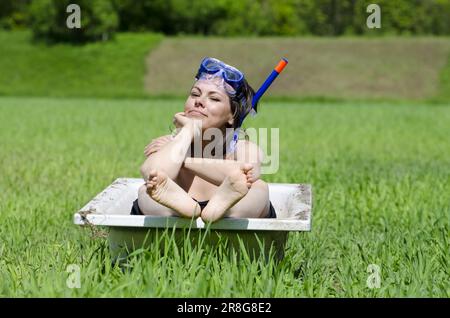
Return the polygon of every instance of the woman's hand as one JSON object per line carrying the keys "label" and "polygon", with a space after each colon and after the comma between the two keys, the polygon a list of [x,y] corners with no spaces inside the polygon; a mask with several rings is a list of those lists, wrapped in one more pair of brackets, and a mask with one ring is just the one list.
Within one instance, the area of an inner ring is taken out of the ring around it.
{"label": "woman's hand", "polygon": [[173,140],[173,139],[172,135],[165,135],[152,140],[145,148],[144,151],[144,155],[148,158],[151,154],[156,152],[160,150],[164,145]]}
{"label": "woman's hand", "polygon": [[176,113],[173,118],[173,124],[174,124],[176,128],[182,128],[185,126],[187,126],[193,124],[193,119],[186,116],[185,112],[178,112],[180,113]]}
{"label": "woman's hand", "polygon": [[177,131],[179,131],[184,128],[186,128],[192,134],[192,138],[199,136],[201,132],[202,122],[201,120],[188,117],[186,115],[184,112],[179,112],[174,115],[173,119],[173,123],[177,129]]}

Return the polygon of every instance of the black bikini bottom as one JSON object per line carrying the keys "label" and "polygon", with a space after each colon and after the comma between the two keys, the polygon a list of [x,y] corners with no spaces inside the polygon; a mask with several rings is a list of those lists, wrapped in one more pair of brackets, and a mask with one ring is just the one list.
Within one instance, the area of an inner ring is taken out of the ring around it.
{"label": "black bikini bottom", "polygon": [[[141,210],[138,204],[138,199],[136,199],[133,203],[131,210],[131,215],[144,215]],[[270,203],[269,214],[265,217],[268,218],[276,218],[276,212],[271,202]],[[199,204],[202,211],[205,208],[209,201],[198,201],[194,199]]]}

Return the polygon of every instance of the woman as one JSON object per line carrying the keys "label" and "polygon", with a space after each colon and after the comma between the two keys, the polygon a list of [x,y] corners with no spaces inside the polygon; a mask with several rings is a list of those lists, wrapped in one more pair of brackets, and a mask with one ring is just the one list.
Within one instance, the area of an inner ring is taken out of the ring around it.
{"label": "woman", "polygon": [[[259,178],[262,154],[258,146],[252,142],[233,139],[230,144],[228,131],[233,131],[241,126],[243,118],[252,110],[251,102],[254,92],[240,71],[214,58],[204,58],[196,75],[196,80],[186,101],[183,112],[175,114],[174,123],[178,130],[177,136],[163,136],[156,139],[146,147],[144,152],[147,157],[140,170],[147,183],[139,188],[138,198],[133,205],[132,214],[139,214],[163,216],[177,216],[189,218],[201,217],[205,222],[213,222],[223,217],[246,218],[277,217],[269,199],[268,185]],[[196,138],[205,134],[210,129],[220,130],[224,138],[216,138],[211,141],[200,139],[201,153],[193,151]],[[218,160],[214,150],[209,155],[205,149],[226,149],[225,153]],[[217,147],[222,140],[226,141]]]}

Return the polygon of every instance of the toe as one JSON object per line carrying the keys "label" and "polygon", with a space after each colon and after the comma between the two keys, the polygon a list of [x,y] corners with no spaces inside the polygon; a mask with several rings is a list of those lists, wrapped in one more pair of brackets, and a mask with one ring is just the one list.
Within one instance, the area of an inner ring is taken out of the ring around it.
{"label": "toe", "polygon": [[156,174],[158,174],[156,170],[151,170],[149,175],[149,179],[152,179],[158,175]]}

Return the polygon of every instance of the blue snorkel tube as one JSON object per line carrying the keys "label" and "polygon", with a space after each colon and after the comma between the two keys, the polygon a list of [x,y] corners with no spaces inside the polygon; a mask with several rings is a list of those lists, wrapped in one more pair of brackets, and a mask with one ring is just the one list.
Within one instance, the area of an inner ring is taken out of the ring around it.
{"label": "blue snorkel tube", "polygon": [[256,104],[272,83],[282,71],[288,63],[288,61],[286,58],[282,58],[274,69],[261,86],[258,90],[253,97],[252,102],[252,110]]}
{"label": "blue snorkel tube", "polygon": [[[257,91],[253,97],[252,100],[252,108],[251,112],[255,114],[255,110],[254,108],[257,103],[272,83],[278,76],[282,71],[288,63],[288,61],[286,58],[282,58],[277,65],[266,79],[259,89]],[[238,132],[236,131],[233,136],[233,146],[235,146],[237,142],[238,136]],[[245,115],[241,118],[240,123],[240,127],[245,119]]]}

